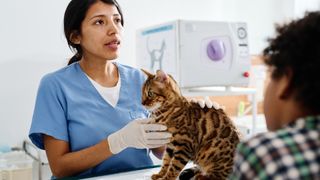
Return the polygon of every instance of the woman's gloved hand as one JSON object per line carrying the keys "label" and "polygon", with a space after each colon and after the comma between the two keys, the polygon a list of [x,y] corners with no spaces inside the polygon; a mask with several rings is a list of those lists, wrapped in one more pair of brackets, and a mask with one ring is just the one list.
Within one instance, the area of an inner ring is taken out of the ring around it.
{"label": "woman's gloved hand", "polygon": [[220,109],[225,110],[225,107],[224,106],[220,106],[217,102],[213,101],[212,102],[208,96],[206,96],[203,101],[203,99],[198,99],[192,98],[191,101],[192,102],[198,103],[201,108],[207,107],[208,108],[212,108],[212,107],[216,109]]}
{"label": "woman's gloved hand", "polygon": [[118,131],[108,136],[108,140],[110,151],[114,154],[116,154],[128,147],[131,147],[140,149],[147,148],[154,148],[162,146],[169,143],[172,134],[166,131],[167,127],[163,125],[157,124],[147,124],[151,119],[137,119],[134,120]]}

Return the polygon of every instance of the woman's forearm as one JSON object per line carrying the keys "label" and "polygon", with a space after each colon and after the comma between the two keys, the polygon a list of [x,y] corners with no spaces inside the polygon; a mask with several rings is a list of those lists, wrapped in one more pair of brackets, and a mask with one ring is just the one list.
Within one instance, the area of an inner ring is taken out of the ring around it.
{"label": "woman's forearm", "polygon": [[103,140],[95,145],[79,151],[74,152],[70,152],[68,143],[64,141],[58,140],[46,135],[45,140],[45,147],[49,162],[51,170],[54,176],[61,178],[61,177],[65,177],[72,176],[79,173],[91,168],[97,165],[106,159],[113,155],[109,150],[109,146],[107,140]]}

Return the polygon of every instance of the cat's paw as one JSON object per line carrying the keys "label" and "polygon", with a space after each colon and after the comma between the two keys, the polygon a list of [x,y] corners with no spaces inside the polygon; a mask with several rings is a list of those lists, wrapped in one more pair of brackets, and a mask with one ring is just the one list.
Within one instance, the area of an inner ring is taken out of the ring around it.
{"label": "cat's paw", "polygon": [[153,174],[151,177],[152,180],[158,180],[162,179],[163,175],[157,174]]}

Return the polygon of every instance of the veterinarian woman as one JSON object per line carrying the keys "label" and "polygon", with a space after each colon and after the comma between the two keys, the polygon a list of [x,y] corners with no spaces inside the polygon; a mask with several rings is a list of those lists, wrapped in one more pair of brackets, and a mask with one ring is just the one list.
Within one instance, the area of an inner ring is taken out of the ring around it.
{"label": "veterinarian woman", "polygon": [[165,131],[167,127],[156,124],[146,124],[148,112],[141,104],[141,88],[145,78],[139,70],[111,61],[118,57],[118,50],[121,44],[121,34],[124,22],[120,7],[115,0],[71,0],[65,12],[64,19],[64,31],[68,44],[76,53],[71,59],[68,66],[44,76],[40,82],[29,137],[35,145],[46,152],[54,178],[58,178],[70,176],[80,177],[103,173],[123,171],[150,166],[152,162],[146,150],[149,147],[156,156],[161,157],[163,150],[163,145],[169,142],[171,134]]}

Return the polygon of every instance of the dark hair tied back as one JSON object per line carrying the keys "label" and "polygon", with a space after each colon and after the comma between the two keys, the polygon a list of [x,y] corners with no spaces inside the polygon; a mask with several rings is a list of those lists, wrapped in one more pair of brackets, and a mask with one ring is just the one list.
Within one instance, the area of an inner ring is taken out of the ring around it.
{"label": "dark hair tied back", "polygon": [[74,32],[75,33],[81,34],[81,24],[84,19],[89,8],[94,4],[99,1],[100,1],[104,3],[116,6],[116,7],[118,11],[121,16],[121,23],[123,27],[124,23],[122,11],[117,1],[115,0],[71,0],[69,4],[66,9],[64,16],[64,31],[67,42],[71,50],[75,52],[75,55],[69,60],[68,65],[78,61],[82,58],[83,52],[81,46],[78,44],[74,44],[71,40],[71,36]]}

